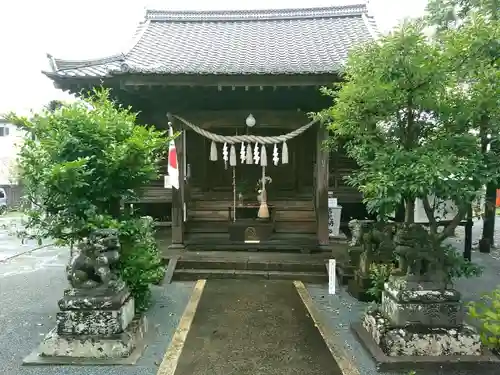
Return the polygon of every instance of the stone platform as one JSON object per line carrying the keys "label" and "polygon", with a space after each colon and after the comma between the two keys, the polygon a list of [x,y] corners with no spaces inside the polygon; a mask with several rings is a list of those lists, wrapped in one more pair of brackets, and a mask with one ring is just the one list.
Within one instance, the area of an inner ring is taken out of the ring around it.
{"label": "stone platform", "polygon": [[374,340],[388,356],[478,356],[482,355],[482,347],[479,334],[470,326],[465,325],[457,329],[436,328],[416,329],[412,330],[407,328],[402,328],[391,326],[389,320],[385,319],[379,312],[365,314],[362,324],[363,328],[372,336]]}
{"label": "stone platform", "polygon": [[[432,373],[447,374],[453,375],[462,371],[468,371],[480,373],[483,375],[497,375],[500,367],[500,359],[495,355],[489,351],[483,350],[476,355],[402,355],[391,356],[387,354],[376,341],[375,336],[380,341],[390,342],[390,334],[384,337],[381,331],[370,332],[364,327],[364,323],[355,323],[351,325],[351,329],[355,335],[374,360],[378,372],[402,372],[406,373],[416,369],[420,371],[428,371]],[[402,337],[393,346],[394,350],[399,345],[403,345],[407,348],[411,347],[423,349],[436,348],[434,345],[425,346],[430,337],[420,334],[415,334],[411,340],[407,341]],[[473,340],[473,336],[469,336],[466,329],[464,331],[455,333],[453,340],[448,339],[447,343],[452,344]],[[392,335],[392,339],[402,336],[400,332]],[[439,345],[446,344],[443,340]],[[419,347],[422,343],[424,347]],[[418,350],[413,350],[413,352],[418,352]]]}
{"label": "stone platform", "polygon": [[97,337],[93,335],[59,335],[56,327],[49,332],[37,349],[36,349],[23,360],[23,365],[131,365],[135,364],[142,354],[147,344],[148,324],[146,317],[136,317],[122,333],[106,337]]}
{"label": "stone platform", "polygon": [[143,318],[135,317],[135,307],[134,300],[124,282],[120,281],[114,288],[93,289],[89,290],[71,288],[66,290],[63,297],[59,302],[60,311],[56,317],[56,327],[47,334],[37,349],[25,359],[24,364],[70,364],[74,363],[87,364],[97,363],[122,364],[133,364],[140,355],[144,346],[144,340],[147,329],[147,321]]}
{"label": "stone platform", "polygon": [[455,290],[441,287],[434,281],[418,280],[419,276],[409,275],[402,277],[391,277],[384,287],[381,305],[368,310],[363,317],[361,322],[353,325],[352,328],[362,343],[374,358],[380,371],[407,371],[424,368],[453,374],[456,371],[468,368],[490,374],[497,374],[500,364],[500,359],[483,347],[480,336],[475,329],[464,322],[463,306],[460,293]]}

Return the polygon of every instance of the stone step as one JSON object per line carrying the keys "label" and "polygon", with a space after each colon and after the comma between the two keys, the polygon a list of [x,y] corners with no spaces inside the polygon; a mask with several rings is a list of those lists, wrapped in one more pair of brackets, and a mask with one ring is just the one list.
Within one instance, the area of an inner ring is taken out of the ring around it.
{"label": "stone step", "polygon": [[253,279],[288,280],[296,280],[304,282],[320,284],[327,283],[328,281],[328,275],[324,272],[297,272],[275,271],[249,270],[219,269],[176,269],[173,276],[173,280],[184,281],[189,281],[201,279]]}
{"label": "stone step", "polygon": [[299,261],[283,260],[275,259],[277,260],[247,259],[246,258],[236,259],[233,255],[232,259],[214,258],[198,257],[189,259],[178,258],[176,269],[180,269],[201,270],[205,269],[220,270],[243,270],[269,272],[273,272],[277,271],[284,272],[300,272],[313,273],[317,272],[326,274],[325,260],[308,260],[302,259]]}

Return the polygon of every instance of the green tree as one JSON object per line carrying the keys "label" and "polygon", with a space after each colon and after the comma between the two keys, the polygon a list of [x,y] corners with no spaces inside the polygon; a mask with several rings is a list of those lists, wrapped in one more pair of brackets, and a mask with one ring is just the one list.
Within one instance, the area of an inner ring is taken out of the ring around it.
{"label": "green tree", "polygon": [[[350,54],[345,70],[345,80],[335,89],[323,89],[325,93],[334,99],[334,105],[316,115],[328,125],[333,146],[343,143],[348,155],[356,161],[360,167],[347,181],[362,192],[368,209],[384,217],[393,212],[403,199],[405,206],[405,222],[410,223],[414,222],[414,204],[416,197],[423,200],[432,233],[441,240],[450,235],[466,214],[468,206],[476,197],[484,178],[482,159],[477,147],[477,138],[469,132],[471,123],[459,118],[460,111],[465,93],[461,90],[454,90],[456,81],[450,71],[449,61],[438,44],[430,42],[423,32],[426,25],[420,22],[407,23],[393,33],[372,44],[365,45]],[[452,200],[458,206],[458,212],[453,220],[443,231],[438,233],[436,210],[427,196],[434,196],[442,200]]]}
{"label": "green tree", "polygon": [[29,118],[10,114],[9,120],[25,129],[33,136],[27,138],[20,152],[19,159],[20,176],[25,188],[26,198],[31,208],[27,212],[26,232],[40,240],[46,238],[56,239],[59,243],[73,245],[97,228],[114,227],[120,229],[122,246],[122,275],[131,288],[140,310],[146,306],[149,294],[149,283],[162,274],[161,261],[153,235],[153,227],[151,222],[132,217],[122,209],[123,202],[137,196],[144,185],[159,177],[160,161],[164,156],[169,139],[163,133],[150,126],[137,125],[136,114],[129,108],[124,108],[111,100],[109,90],[97,89],[81,100],[70,104],[58,103]]}
{"label": "green tree", "polygon": [[460,28],[464,23],[468,22],[473,15],[479,13],[494,21],[498,21],[500,14],[500,0],[430,0],[427,6],[426,19],[429,24],[436,27],[438,31],[441,31]]}
{"label": "green tree", "polygon": [[[457,84],[466,88],[468,95],[464,98],[462,116],[467,116],[480,140],[479,145],[485,164],[489,166],[488,171],[494,174],[500,154],[499,134],[500,130],[500,118],[499,114],[500,102],[500,65],[500,0],[431,0],[428,6],[427,22],[437,28],[435,41],[445,49],[457,80]],[[496,190],[499,183],[495,178],[487,178],[484,221],[482,239],[482,246],[487,247],[493,244],[495,221],[495,212]]]}

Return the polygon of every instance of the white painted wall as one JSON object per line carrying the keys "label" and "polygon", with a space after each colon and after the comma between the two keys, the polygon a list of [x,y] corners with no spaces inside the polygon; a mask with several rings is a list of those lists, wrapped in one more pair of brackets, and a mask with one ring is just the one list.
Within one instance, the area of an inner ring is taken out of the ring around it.
{"label": "white painted wall", "polygon": [[18,129],[17,127],[11,124],[0,122],[0,127],[8,128],[8,135],[0,136],[0,185],[17,184],[15,173],[16,162],[19,150],[23,143],[26,132]]}

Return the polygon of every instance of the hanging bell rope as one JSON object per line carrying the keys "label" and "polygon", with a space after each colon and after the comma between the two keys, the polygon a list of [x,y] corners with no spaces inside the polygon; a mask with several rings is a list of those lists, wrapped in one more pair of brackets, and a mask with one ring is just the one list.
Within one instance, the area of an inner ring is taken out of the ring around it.
{"label": "hanging bell rope", "polygon": [[179,116],[172,115],[177,119],[192,130],[202,136],[215,142],[233,144],[241,143],[241,142],[265,144],[272,144],[285,142],[296,137],[304,132],[319,120],[314,120],[303,126],[289,133],[278,136],[269,136],[245,135],[225,136],[213,133],[206,130],[202,129]]}

